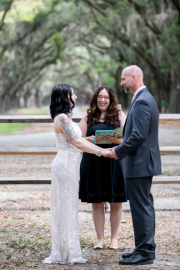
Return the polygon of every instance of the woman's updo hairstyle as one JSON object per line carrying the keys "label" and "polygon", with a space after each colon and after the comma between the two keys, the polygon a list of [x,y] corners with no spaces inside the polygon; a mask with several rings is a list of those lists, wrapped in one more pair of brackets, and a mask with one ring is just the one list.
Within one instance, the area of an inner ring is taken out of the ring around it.
{"label": "woman's updo hairstyle", "polygon": [[[72,99],[72,88],[70,85],[66,84],[59,84],[52,89],[51,97],[50,112],[51,117],[54,121],[54,119],[57,115],[62,113],[69,114],[70,114],[75,104],[73,100]],[[70,103],[70,101],[73,105],[72,108]]]}

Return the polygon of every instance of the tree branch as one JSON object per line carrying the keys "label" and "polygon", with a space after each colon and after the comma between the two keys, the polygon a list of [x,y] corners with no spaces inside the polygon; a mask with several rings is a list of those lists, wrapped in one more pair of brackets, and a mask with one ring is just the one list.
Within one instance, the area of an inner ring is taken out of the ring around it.
{"label": "tree branch", "polygon": [[155,21],[151,21],[151,25],[149,22],[149,19],[147,18],[145,13],[145,9],[142,8],[136,1],[132,0],[128,0],[129,3],[133,5],[138,14],[141,16],[144,21],[145,24],[156,36],[161,34],[162,33],[158,28],[154,22]]}
{"label": "tree branch", "polygon": [[97,5],[96,5],[89,0],[82,0],[91,8],[93,8],[103,15],[103,16],[107,18],[109,16]]}
{"label": "tree branch", "polygon": [[6,15],[10,8],[12,4],[12,2],[15,0],[10,0],[8,4],[7,5],[7,6],[4,11],[4,13],[1,20],[0,25],[0,31],[1,31],[4,25],[4,22]]}
{"label": "tree branch", "polygon": [[179,14],[178,23],[180,26],[180,4],[179,0],[172,0],[172,2],[176,8]]}

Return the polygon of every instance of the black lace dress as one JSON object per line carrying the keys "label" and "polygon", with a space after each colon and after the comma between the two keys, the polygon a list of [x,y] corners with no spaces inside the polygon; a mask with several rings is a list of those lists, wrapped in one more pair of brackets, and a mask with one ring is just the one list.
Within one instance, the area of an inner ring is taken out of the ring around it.
{"label": "black lace dress", "polygon": [[[120,202],[126,202],[127,200],[126,184],[125,179],[123,175],[122,166],[121,160],[117,160],[101,156],[102,157],[98,157],[93,154],[83,153],[80,169],[80,180],[79,197],[82,202],[92,203],[111,202],[109,203]],[[88,125],[87,136],[95,135],[95,130],[114,130],[120,126],[116,126],[110,125],[104,122],[105,123],[99,123],[89,126]],[[104,148],[108,148],[116,146],[116,144],[99,144],[100,147]]]}

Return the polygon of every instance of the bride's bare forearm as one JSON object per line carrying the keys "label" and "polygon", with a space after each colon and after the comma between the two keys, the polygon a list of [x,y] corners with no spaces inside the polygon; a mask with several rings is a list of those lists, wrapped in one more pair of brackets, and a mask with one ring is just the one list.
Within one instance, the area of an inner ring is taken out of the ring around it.
{"label": "bride's bare forearm", "polygon": [[102,151],[103,149],[89,142],[83,138],[79,139],[78,139],[72,143],[73,145],[84,152],[95,154],[99,151],[97,150],[101,150]]}
{"label": "bride's bare forearm", "polygon": [[91,137],[81,137],[84,139],[90,142]]}
{"label": "bride's bare forearm", "polygon": [[83,136],[82,140],[85,140],[87,142],[89,142],[87,143],[91,146],[94,145],[98,151],[98,149],[101,150],[102,150],[102,148],[96,145],[91,143],[92,142],[87,141]]}
{"label": "bride's bare forearm", "polygon": [[98,151],[98,149],[102,149],[101,148],[91,143],[85,139],[82,138],[76,131],[72,125],[72,123],[69,118],[65,115],[64,114],[60,114],[58,117],[59,121],[60,121],[60,125],[63,132],[67,138],[70,143],[79,149],[85,152],[92,153],[92,154],[96,154]]}

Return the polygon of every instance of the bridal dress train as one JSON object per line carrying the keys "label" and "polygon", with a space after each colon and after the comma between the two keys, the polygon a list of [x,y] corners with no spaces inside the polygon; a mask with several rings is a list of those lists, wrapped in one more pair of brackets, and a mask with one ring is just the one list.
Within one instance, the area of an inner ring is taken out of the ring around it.
{"label": "bridal dress train", "polygon": [[[78,233],[78,223],[79,201],[78,197],[79,181],[79,169],[81,158],[81,151],[76,148],[71,144],[67,140],[63,133],[56,133],[56,146],[58,151],[56,156],[52,163],[51,180],[51,205],[50,209],[51,223],[51,229],[52,251],[51,255],[47,258],[45,258],[44,263],[48,263],[50,264],[54,263],[65,264],[84,263],[88,260],[83,259],[82,256],[79,238]],[[78,135],[82,136],[82,133],[79,127],[76,123],[72,122],[71,123],[75,131]]]}

